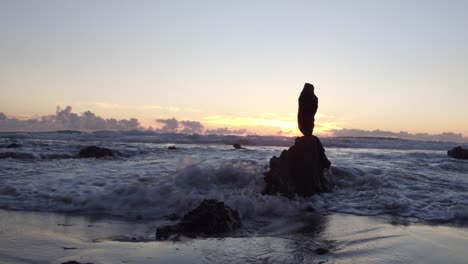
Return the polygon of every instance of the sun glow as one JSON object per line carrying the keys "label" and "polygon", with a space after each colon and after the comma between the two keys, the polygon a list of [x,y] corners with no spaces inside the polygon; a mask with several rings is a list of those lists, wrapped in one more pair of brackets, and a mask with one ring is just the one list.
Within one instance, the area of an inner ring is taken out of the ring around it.
{"label": "sun glow", "polygon": [[[227,116],[219,115],[203,117],[203,123],[209,126],[215,127],[216,126],[226,126],[240,128],[245,128],[253,132],[260,134],[280,134],[282,135],[297,136],[301,135],[297,123],[295,116],[290,115],[282,116],[270,113],[266,113],[262,114],[258,114],[257,117]],[[340,123],[324,120],[327,117],[324,115],[317,115],[318,118],[316,119],[314,133],[320,135],[327,135],[330,130],[336,129],[340,129]]]}

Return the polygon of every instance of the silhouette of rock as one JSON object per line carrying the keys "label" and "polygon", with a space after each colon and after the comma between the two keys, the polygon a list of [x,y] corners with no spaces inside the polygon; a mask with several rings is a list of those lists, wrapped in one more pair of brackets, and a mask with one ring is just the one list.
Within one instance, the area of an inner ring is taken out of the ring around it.
{"label": "silhouette of rock", "polygon": [[71,261],[64,262],[61,264],[93,264],[91,263],[81,263],[73,260]]}
{"label": "silhouette of rock", "polygon": [[319,255],[323,255],[329,252],[329,250],[325,248],[318,248],[314,250],[315,253]]}
{"label": "silhouette of rock", "polygon": [[453,148],[447,152],[448,156],[453,157],[451,158],[462,159],[468,160],[468,150],[466,149],[464,149],[460,146]]}
{"label": "silhouette of rock", "polygon": [[0,147],[5,148],[11,149],[9,148],[19,148],[23,146],[21,145],[16,143],[13,143],[6,145]]}
{"label": "silhouette of rock", "polygon": [[314,117],[318,107],[318,99],[314,93],[314,88],[312,84],[306,83],[301,93],[298,101],[299,105],[298,114],[298,125],[300,130],[304,136],[296,138],[295,144],[288,149],[283,151],[279,158],[275,156],[270,159],[270,170],[265,175],[266,189],[262,192],[265,194],[271,194],[280,193],[289,197],[293,196],[297,194],[301,196],[310,196],[317,193],[326,192],[331,190],[331,185],[328,178],[328,170],[331,164],[325,154],[325,150],[322,145],[318,137],[312,135],[314,124]]}
{"label": "silhouette of rock", "polygon": [[2,152],[4,153],[0,153],[0,159],[12,158],[13,159],[33,159],[37,158],[32,154],[30,153],[12,152]]}
{"label": "silhouette of rock", "polygon": [[318,107],[318,99],[314,93],[314,86],[311,84],[305,83],[304,87],[299,97],[298,101],[299,105],[298,112],[298,117],[297,115],[299,129],[304,136],[311,136],[313,132],[314,126],[314,117],[317,111]]}
{"label": "silhouette of rock", "polygon": [[169,146],[168,149],[171,150],[175,150],[178,149],[174,146]]}
{"label": "silhouette of rock", "polygon": [[95,146],[89,146],[82,149],[81,149],[78,155],[79,158],[96,158],[107,157],[111,157],[121,154],[117,151],[116,151],[106,148],[102,148]]}
{"label": "silhouette of rock", "polygon": [[172,235],[182,235],[190,237],[217,235],[231,231],[241,226],[241,221],[238,212],[218,201],[209,199],[211,200],[203,200],[199,206],[184,216],[178,224],[171,226],[167,226],[157,229],[156,234],[156,240],[163,240],[167,239]]}
{"label": "silhouette of rock", "polygon": [[275,156],[270,159],[270,170],[265,175],[266,187],[263,194],[273,194],[280,193],[290,197],[296,194],[303,196],[310,196],[318,193],[330,191],[331,189],[327,171],[331,164],[325,154],[325,151],[319,139],[313,135],[309,137],[299,137],[295,139],[295,144],[288,149],[283,151],[279,158]]}
{"label": "silhouette of rock", "polygon": [[246,149],[239,144],[240,143],[236,143],[232,145],[234,146],[233,147],[236,149]]}

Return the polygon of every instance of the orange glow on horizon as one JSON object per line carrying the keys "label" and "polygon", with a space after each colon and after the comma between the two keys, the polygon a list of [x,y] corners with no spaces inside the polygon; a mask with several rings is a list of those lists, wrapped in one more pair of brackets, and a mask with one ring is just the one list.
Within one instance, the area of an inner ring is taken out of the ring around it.
{"label": "orange glow on horizon", "polygon": [[[226,127],[246,128],[250,131],[263,135],[275,135],[298,136],[302,133],[299,131],[296,119],[291,117],[291,114],[286,118],[282,118],[278,116],[271,114],[271,118],[261,117],[244,117],[224,116],[220,115],[204,117],[202,122],[208,126],[213,127],[219,126]],[[328,135],[331,130],[336,129],[342,129],[337,122],[321,122],[317,119],[314,130],[314,134],[321,135]],[[323,116],[317,115],[318,119],[323,118]]]}

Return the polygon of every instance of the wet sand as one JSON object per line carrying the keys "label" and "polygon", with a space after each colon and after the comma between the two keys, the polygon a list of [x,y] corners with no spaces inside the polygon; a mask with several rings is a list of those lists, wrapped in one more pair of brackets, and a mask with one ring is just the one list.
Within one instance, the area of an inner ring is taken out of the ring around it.
{"label": "wet sand", "polygon": [[[389,219],[378,217],[368,217],[340,214],[332,214],[321,217],[306,217],[302,219],[286,219],[248,225],[231,237],[196,239],[184,239],[180,241],[154,241],[155,228],[166,221],[128,221],[117,219],[47,213],[25,212],[0,210],[0,263],[49,263],[56,264],[71,260],[75,260],[84,263],[265,263],[468,263],[468,229],[464,227],[395,222]],[[331,252],[319,256],[314,250],[320,247],[328,248]]]}

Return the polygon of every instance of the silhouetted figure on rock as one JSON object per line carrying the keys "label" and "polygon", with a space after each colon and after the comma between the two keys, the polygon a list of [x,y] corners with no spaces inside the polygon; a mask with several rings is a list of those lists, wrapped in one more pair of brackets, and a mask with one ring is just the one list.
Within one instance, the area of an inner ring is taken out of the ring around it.
{"label": "silhouetted figure on rock", "polygon": [[312,135],[314,124],[314,117],[318,107],[318,99],[315,95],[313,85],[306,83],[299,97],[298,124],[300,130],[304,136],[296,138],[295,144],[288,149],[283,151],[278,159],[275,155],[270,161],[270,170],[265,175],[266,187],[263,194],[271,194],[280,193],[290,197],[296,194],[302,196],[309,196],[318,193],[330,191],[331,186],[327,176],[326,169],[330,168],[331,164],[325,154],[325,150],[322,145],[318,137]]}

